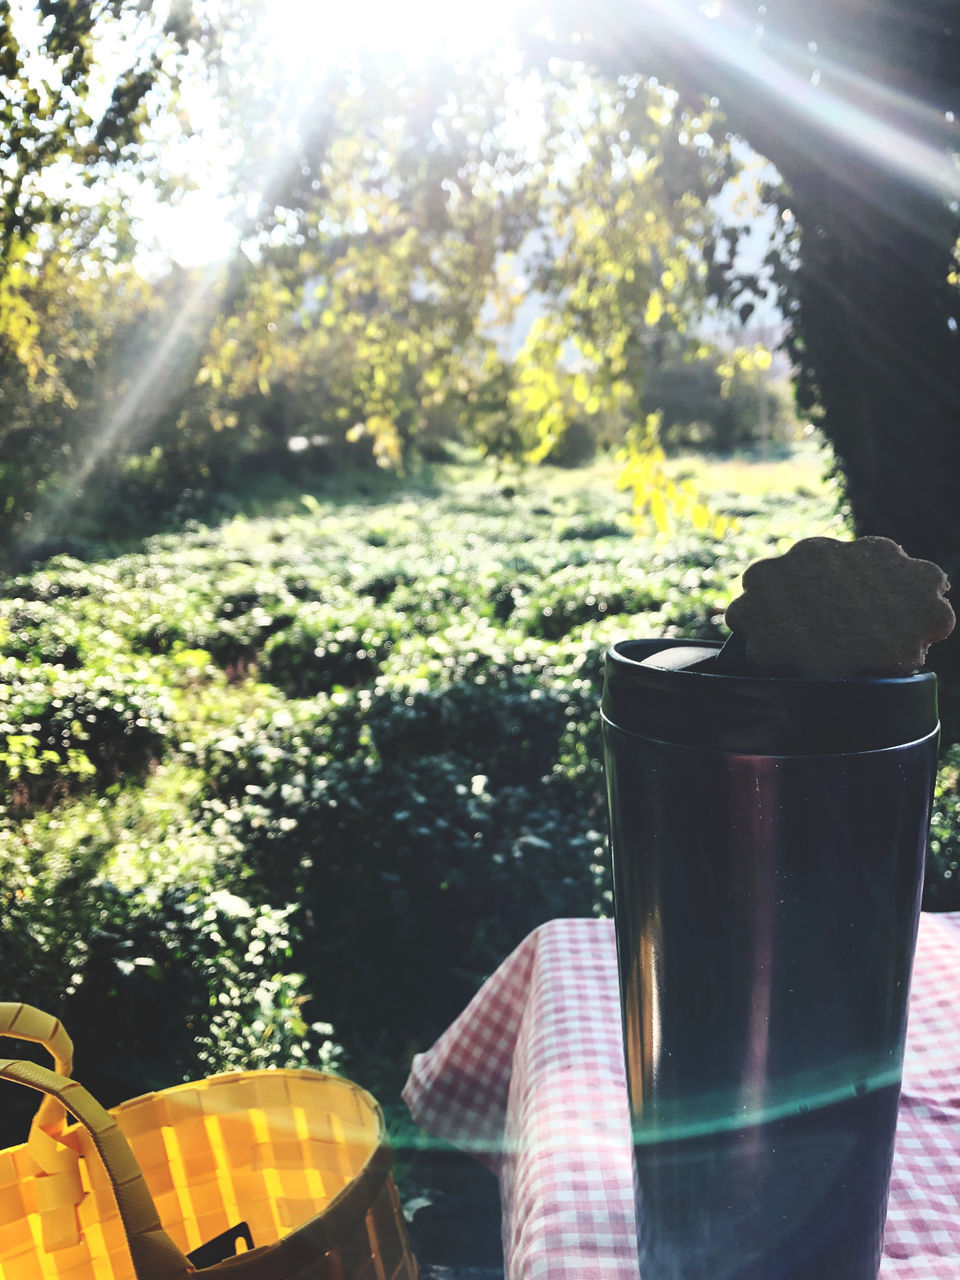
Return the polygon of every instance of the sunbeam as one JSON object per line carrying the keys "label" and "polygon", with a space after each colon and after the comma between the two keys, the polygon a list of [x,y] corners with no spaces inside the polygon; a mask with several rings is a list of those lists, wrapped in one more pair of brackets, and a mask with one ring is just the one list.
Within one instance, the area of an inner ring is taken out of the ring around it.
{"label": "sunbeam", "polygon": [[[48,494],[18,538],[21,555],[60,530],[101,462],[122,442],[126,445],[144,436],[155,421],[169,408],[177,370],[192,362],[214,316],[228,267],[221,264],[207,269],[199,275],[163,338],[148,355],[127,389],[120,395],[114,408],[104,414],[100,428],[88,445],[66,487]],[[118,384],[126,371],[125,367],[114,372]]]}
{"label": "sunbeam", "polygon": [[[947,201],[960,200],[960,172],[948,153],[949,144],[957,142],[957,125],[948,113],[893,89],[861,73],[829,61],[815,50],[772,35],[721,3],[695,4],[673,0],[643,0],[642,6],[614,4],[608,10],[621,50],[629,39],[642,49],[643,35],[653,21],[670,36],[670,46],[681,62],[685,52],[723,66],[765,97],[774,99],[810,131],[809,146],[816,147],[816,136],[826,134],[842,142],[846,147]],[[635,25],[631,32],[631,15],[641,14]]]}
{"label": "sunbeam", "polygon": [[[246,211],[232,236],[225,236],[219,260],[201,268],[160,342],[153,350],[143,354],[139,370],[91,438],[65,486],[47,493],[38,505],[29,524],[23,527],[16,540],[20,558],[62,529],[100,464],[119,446],[125,447],[146,435],[153,424],[170,408],[178,372],[195,366],[216,313],[230,287],[232,275],[244,251],[236,246],[246,244],[247,251],[256,253],[255,230],[259,210],[272,205],[272,195],[281,185],[291,165],[296,163],[300,130],[315,103],[309,89],[311,69],[301,61],[294,77],[279,81],[273,117],[276,123],[274,145],[258,172],[248,179],[245,191],[232,193],[241,198]],[[273,42],[278,50],[284,47],[276,28],[276,10],[261,13],[263,43]],[[128,375],[131,358],[129,352],[114,370],[114,382],[118,387]],[[297,46],[293,25],[282,29],[283,39]],[[287,4],[284,10],[307,12],[306,5]],[[217,207],[214,217],[223,226],[223,212]]]}

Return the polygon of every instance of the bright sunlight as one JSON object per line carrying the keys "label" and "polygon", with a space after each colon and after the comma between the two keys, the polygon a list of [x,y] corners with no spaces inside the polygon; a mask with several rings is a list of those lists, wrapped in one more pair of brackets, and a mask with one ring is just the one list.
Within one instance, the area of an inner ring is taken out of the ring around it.
{"label": "bright sunlight", "polygon": [[[391,0],[367,0],[355,5],[334,4],[326,0],[280,0],[261,12],[256,39],[262,53],[262,66],[277,79],[278,89],[296,112],[307,105],[317,80],[332,68],[390,54],[408,66],[425,66],[434,58],[456,59],[482,53],[505,39],[518,0],[490,0],[482,6],[449,4],[447,0],[412,0],[400,6]],[[237,245],[245,201],[230,190],[228,142],[211,101],[209,84],[200,77],[185,86],[185,103],[194,133],[190,139],[170,142],[172,166],[180,155],[182,169],[193,177],[193,187],[175,204],[157,202],[147,187],[130,192],[132,212],[144,225],[144,234],[153,245],[158,266],[169,257],[185,267],[198,267],[227,258]]]}
{"label": "bright sunlight", "polygon": [[292,68],[319,64],[333,57],[356,56],[383,50],[393,51],[409,61],[418,62],[441,50],[457,56],[480,50],[502,37],[508,17],[516,7],[516,0],[489,0],[481,5],[458,4],[443,0],[411,0],[401,5],[392,0],[366,0],[350,6],[324,0],[283,0],[271,6],[264,24],[264,35]]}

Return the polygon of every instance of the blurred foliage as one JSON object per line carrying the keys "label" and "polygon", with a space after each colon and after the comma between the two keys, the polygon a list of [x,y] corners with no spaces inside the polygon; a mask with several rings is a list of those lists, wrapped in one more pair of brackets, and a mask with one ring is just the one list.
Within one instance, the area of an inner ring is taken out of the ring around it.
{"label": "blurred foliage", "polygon": [[[42,232],[82,208],[68,188],[70,177],[77,185],[90,184],[111,169],[131,165],[142,175],[144,156],[151,150],[144,131],[152,112],[176,106],[178,83],[187,37],[200,34],[186,22],[186,5],[174,5],[165,24],[138,0],[45,0],[33,6],[0,1],[0,243],[0,297],[5,313],[0,335],[7,337],[8,328],[19,355],[42,365],[47,358],[42,341],[38,341],[30,302],[17,297],[16,276],[10,276],[42,242]],[[111,46],[112,57],[102,57],[104,46]]]}
{"label": "blurred foliage", "polygon": [[[573,423],[603,416],[605,444],[635,416],[651,335],[665,329],[683,332],[704,299],[707,271],[698,254],[720,232],[708,201],[735,170],[727,144],[706,148],[700,120],[672,110],[670,94],[639,80],[586,80],[581,68],[559,69],[550,81],[495,63],[441,67],[424,83],[389,64],[339,69],[316,87],[306,126],[299,115],[288,161],[292,173],[319,172],[316,183],[280,183],[269,192],[273,213],[257,219],[258,234],[271,230],[229,311],[215,323],[198,377],[202,390],[180,421],[181,430],[199,413],[201,434],[211,423],[242,448],[253,430],[282,450],[294,435],[308,441],[318,430],[365,448],[380,466],[400,467],[411,446],[464,438],[499,458],[537,462],[553,456]],[[539,309],[511,355],[502,339],[532,298]],[[521,91],[538,127],[518,143],[515,99]],[[244,121],[253,115],[245,79],[242,83]],[[277,221],[286,231],[275,244]]]}
{"label": "blurred foliage", "polygon": [[953,744],[944,754],[934,796],[923,907],[928,911],[960,910],[960,782],[960,748]]}
{"label": "blurred foliage", "polygon": [[651,364],[644,384],[642,403],[645,410],[659,415],[659,436],[664,448],[671,452],[697,450],[720,453],[766,446],[784,446],[801,434],[789,387],[769,380],[769,352],[738,350],[729,355],[705,350],[667,355]]}
{"label": "blurred foliage", "polygon": [[666,466],[666,455],[659,441],[660,415],[650,413],[642,427],[631,428],[627,433],[625,444],[617,456],[624,465],[617,481],[618,487],[631,491],[634,523],[641,528],[649,519],[660,533],[670,532],[677,521],[689,520],[694,528],[701,530],[711,527],[715,536],[722,536],[730,526],[730,521],[722,515],[712,513],[690,480],[676,480],[669,475]]}
{"label": "blurred foliage", "polygon": [[164,183],[149,122],[163,112],[176,126],[180,74],[186,55],[187,29],[172,16],[166,23],[137,0],[74,0],[29,6],[0,1],[0,533],[18,528],[69,474],[83,470],[94,433],[106,454],[115,446],[103,423],[125,391],[115,368],[122,352],[127,370],[135,363],[129,344],[149,305],[150,291],[130,265],[134,242],[121,181]]}

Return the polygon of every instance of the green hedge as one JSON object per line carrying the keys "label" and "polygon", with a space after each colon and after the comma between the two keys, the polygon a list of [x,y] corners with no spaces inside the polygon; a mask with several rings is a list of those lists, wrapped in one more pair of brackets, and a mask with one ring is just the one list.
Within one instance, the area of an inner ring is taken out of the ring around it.
{"label": "green hedge", "polygon": [[[320,1006],[349,1043],[359,1046],[383,1031],[394,1041],[411,1033],[435,1035],[472,993],[480,979],[535,925],[555,915],[578,915],[599,910],[608,887],[600,846],[602,790],[599,768],[582,768],[579,738],[570,728],[583,717],[577,688],[489,664],[481,677],[416,692],[379,690],[318,701],[292,724],[263,723],[241,738],[232,733],[212,744],[204,764],[217,795],[206,804],[210,823],[227,823],[242,850],[230,874],[254,900],[297,904],[294,917],[302,944],[301,963]],[[390,990],[378,991],[387,974]]]}
{"label": "green hedge", "polygon": [[157,681],[155,673],[129,666],[115,673],[65,670],[62,666],[39,662],[25,663],[9,658],[0,660],[0,787],[8,796],[11,809],[27,810],[64,800],[91,786],[101,789],[142,775],[163,756],[172,728],[172,702],[165,688]]}
{"label": "green hedge", "polygon": [[338,687],[351,688],[367,684],[373,680],[405,627],[403,615],[361,599],[348,605],[301,605],[287,625],[265,640],[259,659],[260,674],[292,697],[304,697],[320,692],[330,692]]}

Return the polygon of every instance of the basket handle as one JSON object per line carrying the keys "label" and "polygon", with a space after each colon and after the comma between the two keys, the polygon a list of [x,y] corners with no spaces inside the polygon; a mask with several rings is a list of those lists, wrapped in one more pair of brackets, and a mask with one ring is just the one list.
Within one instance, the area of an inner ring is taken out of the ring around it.
{"label": "basket handle", "polygon": [[[44,1249],[52,1252],[75,1245],[79,1239],[79,1229],[75,1214],[63,1212],[63,1207],[78,1203],[83,1194],[79,1171],[79,1153],[69,1145],[65,1136],[67,1121],[65,1109],[53,1095],[43,1097],[30,1127],[27,1148],[42,1199],[40,1218]],[[3,1001],[0,1005],[0,1035],[41,1044],[52,1056],[56,1073],[65,1078],[72,1075],[73,1044],[62,1024],[53,1016],[27,1004]]]}
{"label": "basket handle", "polygon": [[[71,1077],[73,1068],[73,1043],[60,1021],[49,1014],[27,1004],[11,1002],[0,1002],[0,1035],[37,1043],[47,1049],[54,1061],[54,1071],[62,1076]],[[51,1096],[45,1096],[32,1124],[58,1136],[66,1126],[66,1114],[59,1102]]]}
{"label": "basket handle", "polygon": [[[75,1116],[88,1133],[99,1155],[113,1189],[137,1280],[173,1280],[195,1274],[195,1269],[162,1226],[154,1202],[132,1150],[115,1119],[78,1083],[33,1062],[0,1059],[0,1077],[39,1091]],[[73,1201],[59,1205],[40,1206],[56,1213],[75,1215]]]}

